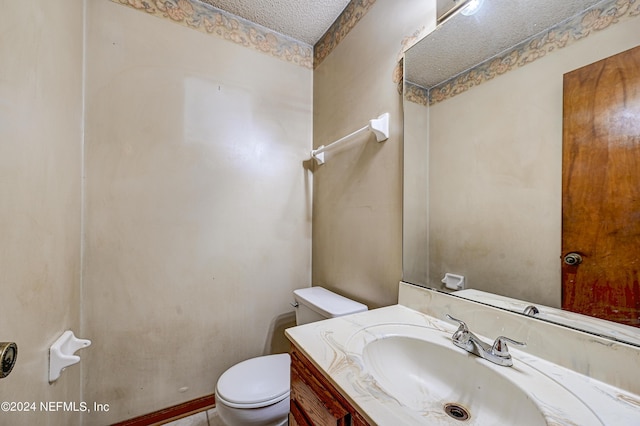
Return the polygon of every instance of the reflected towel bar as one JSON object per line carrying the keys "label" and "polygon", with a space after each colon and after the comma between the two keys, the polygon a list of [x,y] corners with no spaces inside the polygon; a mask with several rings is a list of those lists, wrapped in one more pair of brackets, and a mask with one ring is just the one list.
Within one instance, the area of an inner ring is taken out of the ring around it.
{"label": "reflected towel bar", "polygon": [[368,125],[326,146],[321,146],[317,149],[311,151],[311,157],[320,165],[325,163],[324,153],[329,149],[356,135],[366,131],[371,131],[375,134],[377,142],[382,142],[388,139],[389,133],[389,113],[384,113],[377,118],[370,120]]}

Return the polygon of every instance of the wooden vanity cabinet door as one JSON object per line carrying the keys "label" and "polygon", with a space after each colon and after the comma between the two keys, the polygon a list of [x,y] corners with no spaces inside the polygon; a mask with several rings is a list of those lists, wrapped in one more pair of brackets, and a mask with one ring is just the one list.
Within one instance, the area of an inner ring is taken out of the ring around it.
{"label": "wooden vanity cabinet door", "polygon": [[294,426],[298,425],[327,426],[331,425],[348,426],[368,426],[368,424],[335,388],[296,347],[292,345],[291,354],[291,398],[289,420],[290,425]]}

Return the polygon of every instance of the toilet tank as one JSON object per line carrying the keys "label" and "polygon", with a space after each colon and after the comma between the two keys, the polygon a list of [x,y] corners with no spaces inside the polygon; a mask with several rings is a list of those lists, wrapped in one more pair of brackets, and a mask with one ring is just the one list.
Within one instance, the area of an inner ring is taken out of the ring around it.
{"label": "toilet tank", "polygon": [[324,288],[316,286],[302,289],[294,290],[294,298],[297,303],[296,312],[296,324],[300,325],[331,318],[361,312],[368,310],[367,306],[332,292]]}

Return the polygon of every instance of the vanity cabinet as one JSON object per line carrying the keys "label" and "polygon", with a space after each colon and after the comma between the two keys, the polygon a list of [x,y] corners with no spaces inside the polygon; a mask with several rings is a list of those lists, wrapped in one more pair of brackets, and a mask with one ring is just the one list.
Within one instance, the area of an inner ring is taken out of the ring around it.
{"label": "vanity cabinet", "polygon": [[326,426],[333,425],[350,426],[369,426],[367,422],[337,390],[328,380],[294,344],[291,349],[291,391],[289,421],[290,426]]}

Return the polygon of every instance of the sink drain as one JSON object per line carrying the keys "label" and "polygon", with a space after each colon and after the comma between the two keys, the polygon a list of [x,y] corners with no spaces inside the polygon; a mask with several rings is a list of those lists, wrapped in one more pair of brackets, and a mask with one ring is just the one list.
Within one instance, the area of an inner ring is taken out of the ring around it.
{"label": "sink drain", "polygon": [[462,406],[458,404],[452,403],[448,403],[444,405],[444,410],[446,414],[456,420],[465,421],[469,419],[470,415],[467,409]]}

